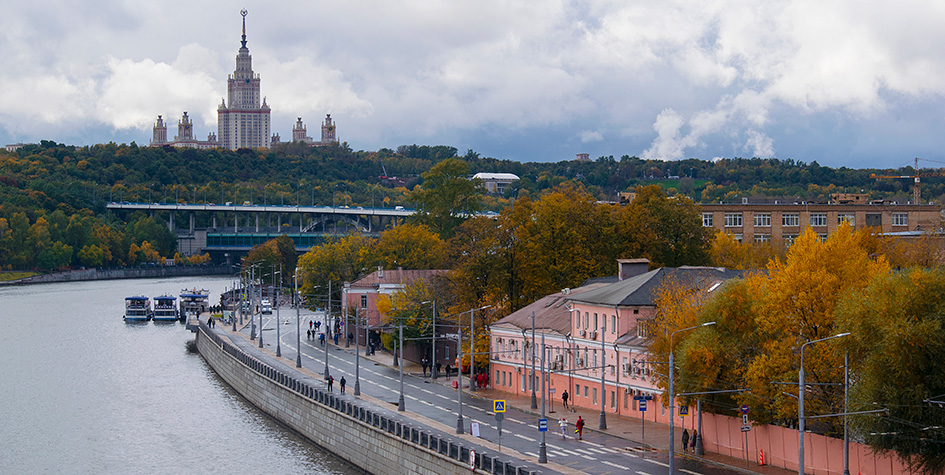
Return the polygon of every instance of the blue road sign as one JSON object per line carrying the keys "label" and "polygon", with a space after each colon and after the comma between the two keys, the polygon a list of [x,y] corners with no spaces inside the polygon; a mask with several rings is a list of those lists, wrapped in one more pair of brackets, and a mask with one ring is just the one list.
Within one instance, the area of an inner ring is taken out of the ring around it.
{"label": "blue road sign", "polygon": [[685,416],[689,414],[689,406],[687,405],[680,405],[679,410],[679,415],[681,416]]}
{"label": "blue road sign", "polygon": [[494,407],[493,412],[498,413],[502,413],[506,411],[506,400],[494,400],[493,403],[494,403]]}
{"label": "blue road sign", "polygon": [[645,412],[647,408],[646,399],[643,399],[639,401],[639,409],[641,412]]}
{"label": "blue road sign", "polygon": [[539,422],[539,431],[542,432],[546,432],[548,429],[548,420],[546,419],[540,419]]}

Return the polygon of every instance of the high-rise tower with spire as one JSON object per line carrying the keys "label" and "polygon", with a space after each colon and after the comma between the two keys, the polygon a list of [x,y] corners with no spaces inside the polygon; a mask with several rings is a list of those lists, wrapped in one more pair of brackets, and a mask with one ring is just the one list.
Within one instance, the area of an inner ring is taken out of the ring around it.
{"label": "high-rise tower with spire", "polygon": [[270,108],[263,97],[260,103],[260,78],[252,71],[252,58],[246,45],[246,25],[245,18],[248,12],[244,9],[240,12],[243,18],[243,26],[241,44],[236,59],[236,69],[228,78],[228,92],[227,97],[218,108],[218,138],[220,146],[233,150],[240,148],[270,148]]}

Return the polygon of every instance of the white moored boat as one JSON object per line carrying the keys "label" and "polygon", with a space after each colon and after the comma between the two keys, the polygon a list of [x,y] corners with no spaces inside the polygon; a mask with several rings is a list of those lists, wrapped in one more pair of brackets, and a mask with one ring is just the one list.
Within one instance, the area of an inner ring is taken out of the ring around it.
{"label": "white moored boat", "polygon": [[180,312],[179,317],[184,320],[189,314],[193,315],[207,313],[210,307],[209,298],[209,291],[205,289],[183,289],[180,294]]}
{"label": "white moored boat", "polygon": [[145,322],[151,318],[151,307],[150,298],[143,296],[125,297],[125,311],[123,319],[127,322]]}
{"label": "white moored boat", "polygon": [[168,295],[163,295],[154,298],[153,320],[156,322],[173,322],[179,320],[176,297]]}

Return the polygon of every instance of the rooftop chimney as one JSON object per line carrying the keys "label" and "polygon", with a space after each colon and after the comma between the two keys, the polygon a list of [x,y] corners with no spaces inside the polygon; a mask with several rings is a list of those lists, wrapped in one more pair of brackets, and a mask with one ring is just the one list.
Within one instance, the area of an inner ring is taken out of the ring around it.
{"label": "rooftop chimney", "polygon": [[643,274],[649,271],[649,267],[650,261],[646,258],[637,258],[635,259],[617,259],[618,267],[618,280],[621,281],[639,275]]}

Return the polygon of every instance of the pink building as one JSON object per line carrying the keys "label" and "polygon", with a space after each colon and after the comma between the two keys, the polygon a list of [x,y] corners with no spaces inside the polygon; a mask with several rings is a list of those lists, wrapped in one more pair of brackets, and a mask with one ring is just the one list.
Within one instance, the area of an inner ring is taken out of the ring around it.
{"label": "pink building", "polygon": [[344,282],[344,290],[343,305],[347,314],[354,315],[358,311],[362,317],[367,317],[371,326],[379,326],[382,321],[382,315],[377,306],[379,297],[383,295],[391,296],[399,292],[403,292],[405,288],[419,280],[430,282],[437,276],[445,275],[449,270],[386,270],[381,267],[377,270],[353,282]]}
{"label": "pink building", "polygon": [[[714,290],[725,280],[740,276],[740,272],[719,268],[697,267],[665,268],[648,271],[649,261],[645,259],[618,260],[619,272],[617,278],[603,279],[547,296],[493,324],[491,328],[492,359],[491,364],[491,381],[493,388],[520,395],[530,395],[534,387],[536,392],[541,390],[539,375],[544,374],[548,396],[560,404],[563,391],[568,390],[570,404],[600,411],[602,404],[605,412],[666,423],[670,417],[660,400],[661,390],[655,386],[655,372],[666,370],[648,363],[646,337],[657,311],[655,303],[660,288],[667,279],[709,292]],[[532,371],[532,316],[534,312],[535,331],[535,372]],[[543,333],[545,341],[545,371],[541,370],[541,352],[538,348]],[[651,396],[646,412],[641,412],[637,396]]]}

